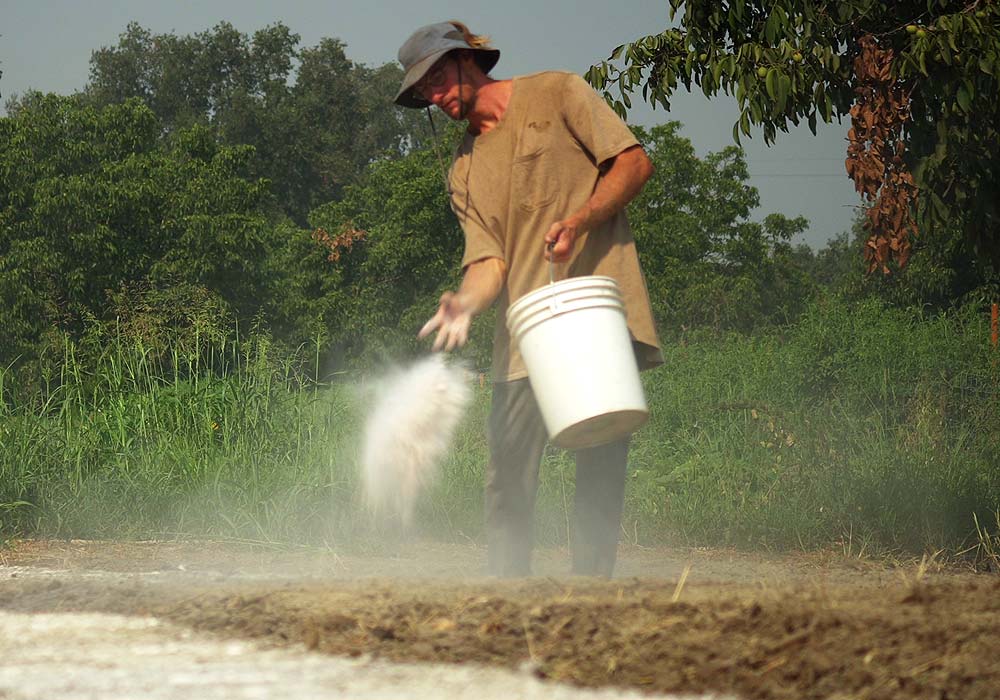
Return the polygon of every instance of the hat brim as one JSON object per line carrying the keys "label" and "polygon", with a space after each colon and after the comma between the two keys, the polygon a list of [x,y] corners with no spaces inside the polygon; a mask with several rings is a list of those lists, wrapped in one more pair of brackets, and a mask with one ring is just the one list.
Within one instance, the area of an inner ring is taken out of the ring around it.
{"label": "hat brim", "polygon": [[[414,92],[413,88],[424,76],[438,60],[451,51],[460,50],[453,47],[449,47],[434,53],[430,54],[411,66],[404,76],[401,86],[394,101],[399,106],[411,108],[427,108],[431,103]],[[484,73],[488,74],[499,60],[500,51],[496,49],[471,49],[467,47],[463,49],[473,51],[476,63]]]}

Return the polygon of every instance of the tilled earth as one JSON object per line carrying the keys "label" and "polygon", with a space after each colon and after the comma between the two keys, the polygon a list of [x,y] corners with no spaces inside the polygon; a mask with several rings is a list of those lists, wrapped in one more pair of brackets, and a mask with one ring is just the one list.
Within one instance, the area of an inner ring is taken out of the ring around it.
{"label": "tilled earth", "polygon": [[19,542],[0,551],[0,608],[19,613],[99,612],[154,617],[185,627],[229,637],[250,638],[271,646],[295,646],[355,658],[482,664],[530,670],[539,677],[587,687],[618,686],[663,693],[713,693],[748,698],[1000,698],[1000,577],[926,562],[889,563],[826,554],[766,556],[716,550],[622,548],[618,578],[608,581],[565,576],[566,552],[540,552],[536,578],[502,582],[480,576],[486,554],[475,546],[410,543],[396,554],[340,555],[327,551],[278,551],[249,546],[210,542],[124,543],[76,542]]}

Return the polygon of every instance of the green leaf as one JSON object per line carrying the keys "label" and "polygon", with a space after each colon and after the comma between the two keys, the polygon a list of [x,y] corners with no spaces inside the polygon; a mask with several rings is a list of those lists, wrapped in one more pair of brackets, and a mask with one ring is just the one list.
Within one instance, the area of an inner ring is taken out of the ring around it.
{"label": "green leaf", "polygon": [[782,74],[779,76],[778,87],[778,111],[784,111],[789,96],[791,92],[792,82],[789,76]]}
{"label": "green leaf", "polygon": [[732,16],[737,22],[737,23],[743,20],[745,12],[745,0],[735,0],[730,3],[730,12]]}
{"label": "green leaf", "polygon": [[711,72],[714,82],[718,86],[720,83],[721,76],[723,69],[723,61],[717,60],[712,62]]}
{"label": "green leaf", "polygon": [[972,96],[965,85],[961,85],[958,90],[956,97],[957,103],[962,111],[968,113],[972,100]]}
{"label": "green leaf", "polygon": [[768,16],[765,25],[764,34],[768,45],[774,45],[777,31],[777,13],[773,11]]}
{"label": "green leaf", "polygon": [[767,73],[765,81],[766,91],[769,97],[773,100],[777,99],[779,71],[775,68],[770,68]]}

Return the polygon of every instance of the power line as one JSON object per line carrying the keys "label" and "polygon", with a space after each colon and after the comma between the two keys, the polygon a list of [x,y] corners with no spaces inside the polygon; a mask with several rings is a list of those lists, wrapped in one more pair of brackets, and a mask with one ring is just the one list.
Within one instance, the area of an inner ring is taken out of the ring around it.
{"label": "power line", "polygon": [[747,160],[751,160],[754,162],[783,162],[806,161],[841,161],[845,160],[845,157],[779,157],[765,158],[749,157],[748,155]]}
{"label": "power line", "polygon": [[765,178],[830,178],[834,177],[841,178],[848,178],[847,172],[843,173],[803,173],[799,174],[795,173],[749,173],[750,177]]}

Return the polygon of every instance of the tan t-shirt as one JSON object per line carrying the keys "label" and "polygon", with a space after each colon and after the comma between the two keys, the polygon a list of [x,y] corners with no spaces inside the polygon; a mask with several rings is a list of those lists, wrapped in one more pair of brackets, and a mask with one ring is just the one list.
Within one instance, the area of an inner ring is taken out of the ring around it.
{"label": "tan t-shirt", "polygon": [[[465,234],[463,267],[491,256],[503,260],[508,270],[506,284],[499,297],[493,356],[494,381],[514,380],[528,375],[520,353],[512,346],[505,322],[506,309],[513,301],[549,282],[548,262],[544,258],[544,235],[553,223],[579,210],[592,195],[600,174],[599,165],[639,142],[624,123],[580,76],[564,72],[545,72],[516,78],[506,111],[495,128],[477,136],[467,134],[457,150],[450,174],[452,204]],[[570,262],[556,266],[556,280],[587,275],[606,275],[616,280],[624,297],[628,324],[641,370],[663,363],[655,330],[647,290],[639,265],[634,243],[624,212],[619,212],[604,224],[578,237]]]}

